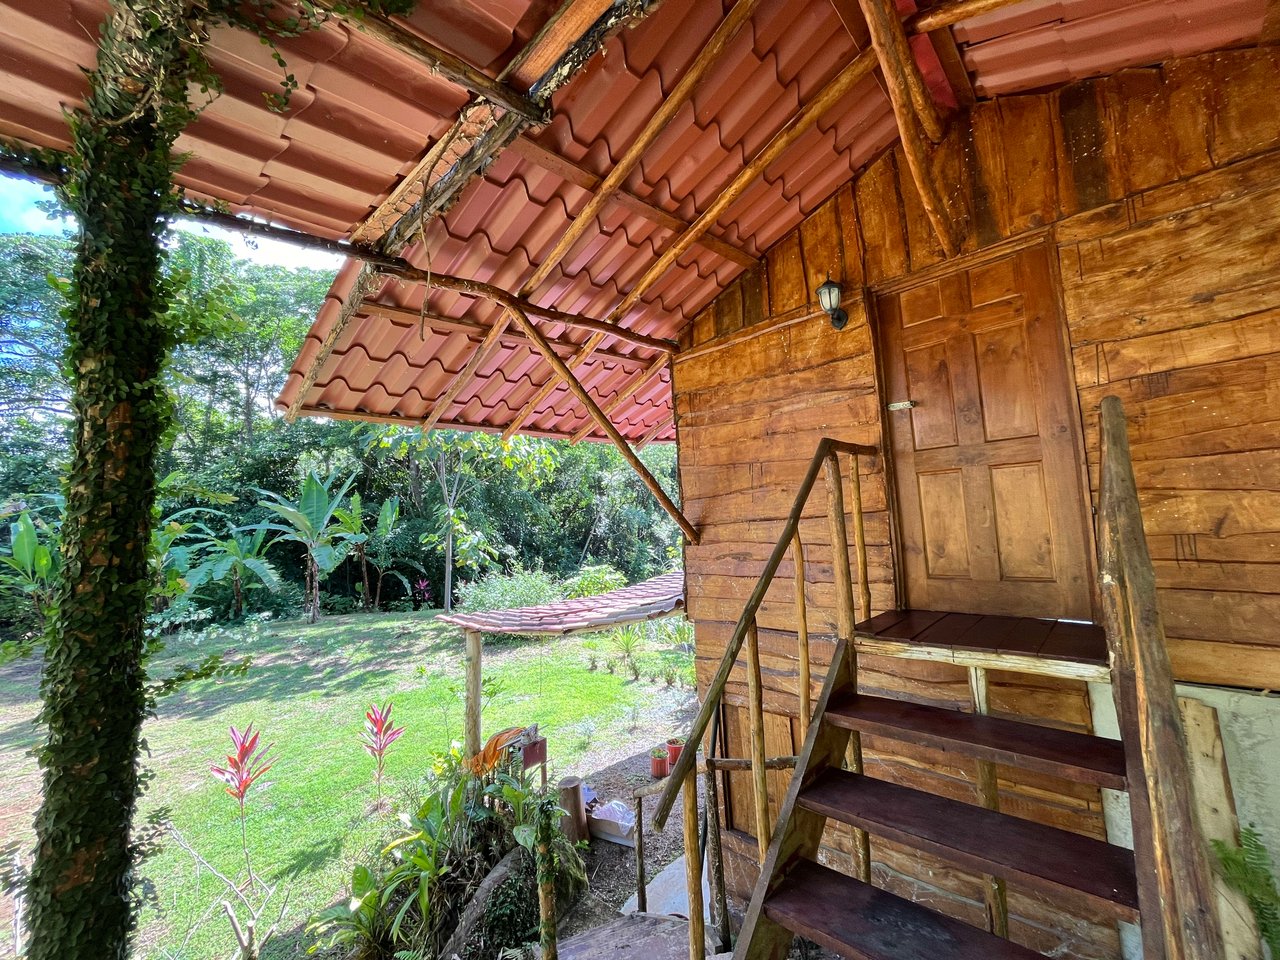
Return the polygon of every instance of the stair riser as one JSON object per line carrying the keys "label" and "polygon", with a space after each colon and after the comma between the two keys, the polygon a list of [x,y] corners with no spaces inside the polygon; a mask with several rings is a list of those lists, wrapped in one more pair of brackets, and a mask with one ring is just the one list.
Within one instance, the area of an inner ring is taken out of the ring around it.
{"label": "stair riser", "polygon": [[826,721],[842,728],[937,750],[948,754],[982,760],[1124,792],[1128,786],[1126,778],[1091,769],[1074,767],[1030,756],[966,742],[954,741],[923,735],[916,731],[861,720],[853,721],[846,717],[827,715]]}
{"label": "stair riser", "polygon": [[802,796],[798,805],[822,816],[863,829],[874,837],[878,836],[937,857],[979,875],[992,875],[1053,896],[1062,896],[1086,902],[1119,920],[1138,922],[1138,914],[1135,908],[1091,895],[1083,891],[1031,874],[1020,871],[1005,864],[995,863],[976,857],[965,851],[946,846],[882,823],[870,818],[860,817],[845,809],[817,802],[810,798]]}

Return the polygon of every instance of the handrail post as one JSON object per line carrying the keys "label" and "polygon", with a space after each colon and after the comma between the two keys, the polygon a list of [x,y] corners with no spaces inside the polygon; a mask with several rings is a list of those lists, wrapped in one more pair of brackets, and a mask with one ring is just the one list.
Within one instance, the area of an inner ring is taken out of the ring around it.
{"label": "handrail post", "polygon": [[768,790],[763,720],[763,701],[759,651],[758,629],[754,618],[748,628],[746,641],[749,709],[754,808],[760,864],[764,862],[771,840],[771,828],[768,803]]}
{"label": "handrail post", "polygon": [[795,567],[794,578],[797,625],[797,650],[799,674],[799,733],[801,743],[806,739],[812,714],[811,669],[809,655],[809,638],[807,616],[805,554],[798,528],[792,539],[793,562]]}
{"label": "handrail post", "polygon": [[864,512],[860,481],[860,456],[854,452],[851,457],[851,469],[850,474],[852,501],[854,539],[857,567],[857,579],[859,590],[859,612],[863,621],[871,618],[871,603],[865,535]]}
{"label": "handrail post", "polygon": [[[686,864],[686,874],[689,926],[689,960],[705,960],[705,940],[704,909],[702,893],[702,867],[698,834],[699,830],[697,776],[696,767],[687,774],[683,787],[684,852]],[[696,753],[697,745],[691,742],[688,747]]]}
{"label": "handrail post", "polygon": [[[1143,926],[1148,956],[1161,954],[1168,960],[1223,960],[1224,950],[1206,844],[1198,826],[1185,737],[1182,730],[1174,682],[1130,456],[1126,421],[1120,399],[1109,395],[1101,403],[1101,478],[1099,504],[1100,583],[1117,708],[1128,742],[1129,778],[1135,817],[1135,855],[1138,863],[1140,909],[1147,921]],[[1163,933],[1163,952],[1152,948],[1148,938]]]}
{"label": "handrail post", "polygon": [[[857,656],[854,641],[856,619],[851,578],[843,486],[840,463],[836,451],[829,451],[824,459],[828,500],[828,513],[837,601],[837,641],[845,642],[849,668],[855,690],[857,681]],[[869,839],[866,831],[855,827],[853,833],[856,866],[859,879],[867,883],[870,879],[870,860]],[[862,774],[864,769],[860,735],[857,731],[851,733],[846,754],[846,767],[856,773]]]}
{"label": "handrail post", "polygon": [[636,824],[635,849],[636,860],[637,912],[642,913],[647,912],[647,887],[644,860],[643,796],[634,796],[634,811]]}

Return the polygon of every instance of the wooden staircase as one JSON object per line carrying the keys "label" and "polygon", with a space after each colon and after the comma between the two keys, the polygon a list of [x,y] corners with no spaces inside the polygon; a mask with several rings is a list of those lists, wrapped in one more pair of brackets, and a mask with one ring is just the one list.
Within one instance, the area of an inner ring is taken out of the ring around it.
{"label": "wooden staircase", "polygon": [[[1080,897],[1119,920],[1138,921],[1139,900],[1133,852],[1121,847],[989,809],[905,787],[844,769],[852,735],[865,733],[944,750],[988,764],[1002,763],[1122,790],[1127,787],[1125,752],[1117,741],[1017,722],[858,694],[854,689],[855,658],[849,645],[841,643],[819,702],[742,930],[735,957],[781,960],[797,933],[843,956],[863,960],[899,960],[906,957],[1023,958],[1039,956],[991,932],[980,930],[871,886],[866,864],[857,865],[862,879],[846,876],[814,862],[823,832],[831,821],[919,850],[974,873],[1048,894]],[[1002,902],[989,903],[992,928],[1004,925]]]}
{"label": "wooden staircase", "polygon": [[[708,792],[708,847],[716,847],[715,771],[748,768],[752,771],[761,872],[733,954],[737,960],[783,960],[797,934],[852,960],[1030,960],[1041,955],[1009,940],[1006,882],[1051,898],[1083,899],[1101,913],[1140,925],[1144,960],[1223,960],[1208,861],[1192,805],[1187,759],[1129,459],[1123,412],[1114,397],[1103,401],[1102,489],[1098,533],[1106,629],[1074,622],[906,610],[871,616],[858,484],[859,458],[876,454],[875,449],[827,439],[821,440],[781,534],[713,677],[688,742],[705,744],[703,766]],[[810,703],[803,589],[797,590],[800,723],[805,743],[797,758],[766,758],[756,612],[788,548],[804,570],[797,522],[820,471],[826,471],[838,623],[836,651],[818,701]],[[1016,767],[1130,793],[1134,850],[1000,812],[995,764]],[[1116,741],[987,715],[987,669],[1111,682],[1125,742]],[[871,885],[871,837],[903,845],[985,878],[986,930],[956,920]],[[857,670],[859,653],[944,661],[968,668],[973,714],[858,693]],[[943,751],[976,761],[976,803],[966,803],[870,777],[863,770],[861,739],[864,734]],[[660,829],[679,792],[684,792],[692,960],[702,958],[701,867],[698,855],[696,750],[686,748],[666,784],[653,819]],[[720,706],[729,674],[745,650],[751,735],[750,758],[714,757]],[[824,832],[833,824],[852,831],[853,871],[848,875],[815,862]],[[775,820],[769,820],[766,770],[795,762],[794,774]],[[850,569],[840,454],[851,456],[852,515],[857,575]]]}

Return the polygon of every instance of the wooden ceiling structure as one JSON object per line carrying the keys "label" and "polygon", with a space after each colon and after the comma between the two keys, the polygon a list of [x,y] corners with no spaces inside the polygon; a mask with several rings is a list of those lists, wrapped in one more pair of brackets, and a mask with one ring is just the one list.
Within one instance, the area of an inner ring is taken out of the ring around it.
{"label": "wooden ceiling structure", "polygon": [[[262,99],[279,81],[278,70],[254,39],[228,30],[214,36],[212,58],[228,86],[178,145],[192,155],[178,179],[191,199],[217,201],[258,219],[250,229],[348,255],[276,404],[282,413],[614,442],[692,539],[697,535],[635,455],[648,442],[675,439],[669,365],[676,338],[697,312],[859,170],[899,140],[929,221],[948,257],[964,248],[968,226],[953,199],[964,161],[964,108],[976,98],[1037,89],[1138,64],[1256,40],[1264,30],[1265,0],[937,0],[918,9],[911,0],[566,0],[555,9],[549,0],[419,4],[407,20],[371,16],[356,24],[336,15],[319,30],[286,42],[281,52],[301,84],[285,115],[271,114]],[[0,15],[0,135],[41,147],[66,147],[64,109],[78,102],[104,0],[11,0]]]}

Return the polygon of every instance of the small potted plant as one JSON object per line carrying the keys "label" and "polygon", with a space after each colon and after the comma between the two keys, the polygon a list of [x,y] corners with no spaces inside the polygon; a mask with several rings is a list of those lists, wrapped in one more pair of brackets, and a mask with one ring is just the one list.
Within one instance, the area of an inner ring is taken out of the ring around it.
{"label": "small potted plant", "polygon": [[668,750],[664,747],[655,747],[650,751],[651,769],[651,776],[656,779],[660,779],[666,776],[669,772],[668,761]]}
{"label": "small potted plant", "polygon": [[666,743],[666,752],[669,768],[674,766],[678,761],[684,745],[686,741],[684,737],[677,736],[668,739]]}

